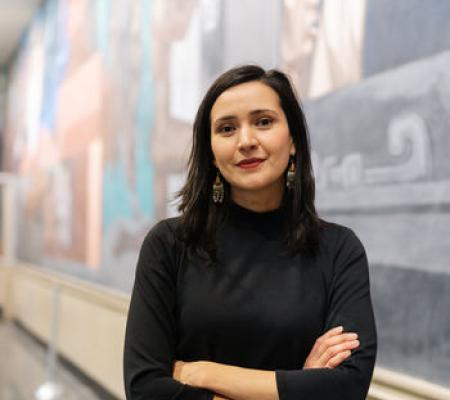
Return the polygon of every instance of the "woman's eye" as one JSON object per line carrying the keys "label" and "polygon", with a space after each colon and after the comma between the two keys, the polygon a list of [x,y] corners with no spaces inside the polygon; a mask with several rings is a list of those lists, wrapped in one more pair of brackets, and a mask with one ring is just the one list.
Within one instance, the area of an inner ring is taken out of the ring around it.
{"label": "woman's eye", "polygon": [[234,129],[234,127],[229,125],[225,125],[223,126],[222,126],[218,128],[218,132],[223,133],[231,133]]}
{"label": "woman's eye", "polygon": [[272,121],[273,122],[272,118],[270,118],[264,117],[266,118],[262,118],[257,121],[257,125],[259,126],[263,126],[263,127],[271,125]]}

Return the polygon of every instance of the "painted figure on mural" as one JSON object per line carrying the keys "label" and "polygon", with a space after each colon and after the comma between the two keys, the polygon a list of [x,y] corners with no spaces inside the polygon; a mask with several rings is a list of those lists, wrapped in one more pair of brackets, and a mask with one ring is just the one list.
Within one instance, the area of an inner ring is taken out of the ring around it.
{"label": "painted figure on mural", "polygon": [[210,87],[198,109],[193,128],[193,143],[189,160],[187,180],[179,193],[181,216],[161,220],[148,233],[141,248],[128,316],[124,354],[124,376],[127,399],[273,399],[292,400],[301,398],[323,400],[334,399],[338,392],[343,399],[362,400],[366,397],[375,362],[377,338],[370,294],[367,257],[363,245],[351,229],[320,219],[313,204],[315,193],[308,132],[304,115],[288,77],[277,69],[267,71],[255,65],[244,65],[224,72]]}
{"label": "painted figure on mural", "polygon": [[[170,174],[179,173],[182,169],[182,161],[185,155],[185,149],[188,144],[189,136],[189,122],[185,118],[181,118],[172,112],[174,97],[180,90],[172,80],[175,70],[183,70],[184,82],[195,82],[195,78],[199,71],[192,71],[192,66],[199,62],[198,55],[195,49],[199,45],[200,37],[200,26],[194,22],[198,19],[198,0],[183,1],[177,0],[156,0],[153,7],[151,33],[153,38],[158,38],[152,42],[153,67],[155,79],[155,108],[154,121],[152,132],[151,156],[158,173],[156,177],[154,194],[157,206],[156,215],[160,217],[167,214],[166,205],[168,198],[167,187]],[[189,51],[182,60],[174,60],[176,53],[173,49],[183,42]],[[188,95],[194,90],[185,90],[184,92]],[[183,105],[185,110],[189,110],[190,106]]]}
{"label": "painted figure on mural", "polygon": [[284,11],[281,41],[281,65],[292,77],[294,85],[303,98],[314,98],[330,92],[340,87],[358,82],[361,78],[362,72],[362,51],[364,31],[366,0],[356,2],[349,0],[284,0]]}

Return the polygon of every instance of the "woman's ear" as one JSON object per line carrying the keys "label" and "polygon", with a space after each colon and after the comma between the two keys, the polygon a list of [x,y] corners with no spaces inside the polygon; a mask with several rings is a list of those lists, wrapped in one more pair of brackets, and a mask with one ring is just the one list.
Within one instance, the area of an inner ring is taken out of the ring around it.
{"label": "woman's ear", "polygon": [[293,141],[292,141],[290,149],[290,155],[293,156],[296,154],[296,149],[294,144]]}

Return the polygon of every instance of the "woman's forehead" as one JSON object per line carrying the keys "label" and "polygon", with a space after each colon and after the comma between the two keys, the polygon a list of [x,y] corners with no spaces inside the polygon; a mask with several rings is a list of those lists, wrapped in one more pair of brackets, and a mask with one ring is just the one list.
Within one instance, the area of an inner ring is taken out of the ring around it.
{"label": "woman's forehead", "polygon": [[211,110],[211,118],[212,120],[245,113],[254,113],[259,110],[269,110],[277,112],[281,108],[278,94],[272,88],[265,84],[258,81],[251,81],[229,88],[220,95],[215,102]]}

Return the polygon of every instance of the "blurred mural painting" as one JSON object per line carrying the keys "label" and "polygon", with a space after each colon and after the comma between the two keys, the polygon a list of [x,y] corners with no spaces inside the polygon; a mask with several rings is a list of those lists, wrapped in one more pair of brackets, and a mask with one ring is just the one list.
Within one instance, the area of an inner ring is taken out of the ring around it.
{"label": "blurred mural painting", "polygon": [[21,259],[69,271],[81,276],[120,286],[121,280],[113,277],[119,266],[132,264],[139,241],[154,217],[153,184],[154,167],[151,158],[151,129],[154,119],[154,83],[152,67],[151,24],[151,11],[149,2],[107,1],[53,1],[46,2],[37,15],[25,38],[13,70],[10,91],[5,160],[8,167],[20,175],[18,204],[20,217],[18,254]]}
{"label": "blurred mural painting", "polygon": [[19,176],[17,209],[19,218],[18,256],[21,260],[51,268],[127,291],[131,289],[138,249],[146,232],[159,219],[177,214],[173,194],[183,183],[194,115],[206,87],[221,71],[238,64],[251,62],[288,71],[302,99],[310,126],[317,188],[317,206],[322,217],[351,226],[364,242],[370,263],[372,291],[379,332],[379,365],[447,385],[450,357],[450,139],[450,2],[439,0],[357,0],[242,0],[238,2],[221,0],[47,0],[33,20],[11,72],[3,158],[6,168]]}

